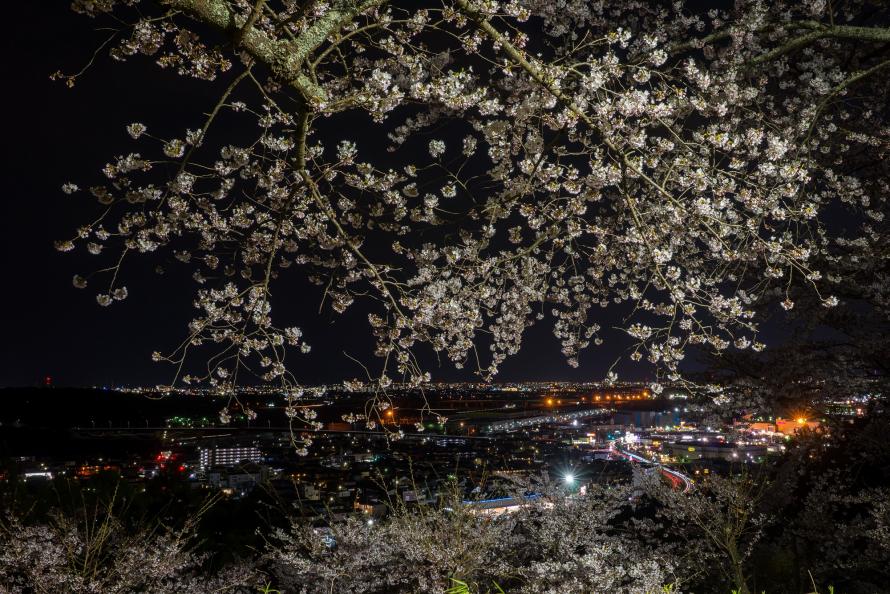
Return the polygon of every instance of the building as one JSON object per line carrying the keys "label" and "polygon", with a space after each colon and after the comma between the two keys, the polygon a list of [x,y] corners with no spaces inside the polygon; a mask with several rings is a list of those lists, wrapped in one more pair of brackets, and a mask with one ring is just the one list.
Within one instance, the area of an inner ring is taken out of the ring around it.
{"label": "building", "polygon": [[245,461],[255,463],[261,462],[262,456],[261,452],[257,446],[252,445],[250,446],[244,446],[221,448],[216,447],[210,448],[202,448],[200,451],[200,466],[203,471],[216,466],[229,467],[233,467],[238,465]]}
{"label": "building", "polygon": [[237,497],[242,496],[249,492],[257,485],[269,480],[268,468],[252,463],[248,463],[236,469],[218,467],[210,470],[207,476],[209,485],[216,488],[222,489]]}
{"label": "building", "polygon": [[[468,500],[463,502],[469,509],[470,513],[475,515],[492,516],[499,516],[506,513],[511,513],[515,512],[541,498],[540,494],[532,494],[530,495],[505,497],[481,500]],[[552,507],[552,503],[544,502],[543,507]]]}
{"label": "building", "polygon": [[666,444],[667,449],[672,457],[681,462],[709,459],[718,459],[733,462],[761,462],[768,452],[767,446],[747,444],[745,445],[721,442],[713,442],[697,441],[691,442],[683,442]]}
{"label": "building", "polygon": [[741,429],[746,429],[753,432],[770,433],[779,433],[785,435],[793,435],[805,428],[812,430],[818,429],[821,425],[820,421],[800,417],[792,419],[787,419],[779,417],[772,421],[754,421],[750,422],[736,423],[737,427]]}
{"label": "building", "polygon": [[812,430],[815,430],[819,428],[821,424],[818,420],[811,420],[801,417],[794,419],[786,419],[780,418],[776,419],[776,427],[779,432],[788,435],[793,435],[805,428]]}

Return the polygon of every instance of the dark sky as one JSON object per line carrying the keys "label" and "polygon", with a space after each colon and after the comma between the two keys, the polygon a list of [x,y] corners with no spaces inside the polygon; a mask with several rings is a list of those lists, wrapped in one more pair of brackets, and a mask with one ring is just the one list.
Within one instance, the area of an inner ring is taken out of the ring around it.
{"label": "dark sky", "polygon": [[[33,385],[49,374],[57,385],[155,384],[168,382],[173,370],[149,361],[152,350],[168,350],[183,337],[190,316],[194,283],[173,273],[160,278],[152,273],[154,261],[133,258],[124,274],[131,297],[106,309],[98,307],[93,292],[73,289],[71,275],[96,267],[81,251],[63,254],[54,250],[52,240],[71,237],[74,229],[95,214],[95,203],[82,195],[64,196],[59,187],[69,179],[85,187],[102,179],[100,170],[110,157],[131,150],[124,126],[133,121],[145,122],[153,132],[168,130],[172,136],[186,127],[198,128],[214,96],[211,86],[159,70],[143,57],[121,65],[102,55],[72,89],[48,79],[52,71],[77,72],[104,38],[92,21],[69,12],[66,2],[14,2],[4,39],[5,123],[2,235],[3,259],[3,337],[0,356],[0,386]],[[364,312],[357,308],[344,317],[318,313],[319,293],[301,284],[286,300],[275,303],[278,312],[290,323],[301,325],[314,351],[308,356],[291,356],[296,376],[307,384],[361,376],[361,368],[344,356],[344,352],[373,363]],[[579,370],[567,367],[547,326],[530,329],[523,353],[503,366],[500,380],[543,379],[600,379],[620,351],[614,346],[584,353]],[[436,379],[461,379],[448,365],[430,369]],[[644,377],[648,370],[636,368],[633,375]]]}

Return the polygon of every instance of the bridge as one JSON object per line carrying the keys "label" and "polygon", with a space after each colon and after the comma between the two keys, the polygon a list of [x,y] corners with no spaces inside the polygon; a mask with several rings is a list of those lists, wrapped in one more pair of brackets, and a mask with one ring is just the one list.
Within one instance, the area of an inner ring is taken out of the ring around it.
{"label": "bridge", "polygon": [[495,433],[528,427],[541,424],[566,422],[581,419],[598,416],[603,416],[611,413],[611,409],[593,408],[561,413],[555,413],[530,417],[520,418],[514,418],[506,420],[494,422],[486,426],[485,433]]}

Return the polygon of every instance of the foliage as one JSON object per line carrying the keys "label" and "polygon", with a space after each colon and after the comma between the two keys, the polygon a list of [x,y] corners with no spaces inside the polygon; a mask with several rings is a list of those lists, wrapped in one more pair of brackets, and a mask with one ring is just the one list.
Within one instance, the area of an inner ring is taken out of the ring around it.
{"label": "foliage", "polygon": [[[197,286],[194,318],[180,346],[153,358],[174,364],[178,381],[205,381],[230,396],[246,372],[277,383],[290,398],[289,417],[317,427],[313,410],[299,406],[299,370],[285,355],[311,349],[300,327],[281,327],[271,305],[286,301],[286,273],[318,284],[321,304],[340,314],[362,301],[382,364],[366,378],[374,391],[401,380],[418,387],[431,378],[420,362],[422,348],[488,379],[521,347],[527,327],[548,320],[569,365],[587,348],[610,338],[603,326],[619,318],[630,358],[658,366],[659,380],[679,381],[681,364],[690,348],[711,351],[742,375],[745,399],[775,398],[789,386],[807,396],[887,390],[887,220],[890,77],[890,16],[886,3],[866,0],[742,1],[716,9],[678,2],[595,3],[584,0],[442,0],[421,5],[405,0],[73,0],[73,9],[112,31],[108,55],[132,68],[139,58],[206,84],[218,97],[188,129],[164,134],[168,121],[128,124],[133,150],[108,160],[102,181],[83,184],[99,209],[57,247],[64,252],[80,246],[103,262],[72,282],[93,289],[102,307],[127,298],[125,267],[138,255],[163,268],[173,259],[188,267]],[[459,503],[422,510],[396,510],[387,522],[333,521],[327,538],[300,522],[280,533],[264,561],[283,589],[309,591],[444,591],[458,583],[532,591],[650,592],[707,578],[744,593],[758,590],[751,569],[770,547],[782,547],[791,566],[782,575],[800,591],[805,570],[838,588],[880,582],[887,561],[886,475],[869,484],[864,475],[886,473],[886,432],[871,435],[856,446],[838,429],[833,443],[802,440],[772,477],[712,479],[687,496],[656,489],[649,498],[617,488],[578,498],[548,496],[512,515],[487,519]],[[178,578],[194,561],[177,537],[161,533],[121,538],[113,522],[79,520],[98,529],[80,532],[76,520],[30,527],[9,519],[2,562],[10,580],[30,580],[32,566],[42,568],[48,583],[101,588],[117,574],[158,584]],[[763,358],[762,322],[783,311],[807,339]],[[157,555],[146,572],[133,571],[136,546],[150,540]],[[726,575],[709,575],[702,562],[719,558]],[[185,359],[197,351],[208,364],[197,374]],[[373,429],[385,407],[368,410],[363,420]],[[861,451],[876,464],[861,472]]]}
{"label": "foliage", "polygon": [[[697,482],[691,494],[674,491],[656,476],[639,478],[630,485],[590,486],[584,495],[544,481],[516,485],[514,496],[525,503],[512,513],[489,515],[477,504],[464,502],[457,489],[445,490],[437,504],[393,503],[386,517],[293,518],[288,527],[262,529],[265,549],[225,556],[234,538],[226,536],[225,523],[212,520],[217,535],[199,549],[195,536],[208,515],[199,513],[178,527],[126,520],[112,499],[35,518],[6,509],[0,533],[0,592],[100,592],[264,591],[285,594],[323,592],[436,592],[454,594],[605,592],[642,594],[801,591],[825,583],[846,594],[874,592],[886,581],[890,558],[888,488],[875,483],[864,487],[854,475],[832,471],[833,464],[851,466],[841,454],[835,461],[810,457],[811,446],[801,442],[776,469],[753,476],[713,477]],[[781,550],[795,552],[790,568],[777,567],[772,561]],[[837,443],[854,458],[861,458],[862,442],[854,439],[849,450],[842,439]],[[864,463],[875,470],[886,467],[885,461],[869,452]],[[211,556],[225,558],[227,566],[209,562]],[[533,490],[540,497],[524,499]]]}
{"label": "foliage", "polygon": [[739,594],[750,594],[746,576],[745,562],[763,533],[763,528],[766,518],[758,509],[765,484],[747,475],[743,474],[726,478],[711,474],[696,487],[695,492],[689,496],[666,488],[654,489],[656,496],[663,503],[662,514],[676,526],[675,531],[683,540],[687,540],[694,551],[693,562],[699,564],[705,559],[715,559],[727,579],[732,583]]}
{"label": "foliage", "polygon": [[7,514],[0,522],[0,592],[12,594],[31,592],[53,594],[61,592],[80,593],[102,592],[112,594],[118,593],[221,592],[245,592],[254,580],[251,569],[237,565],[231,565],[218,574],[202,571],[203,558],[193,552],[194,520],[179,530],[166,529],[155,523],[145,523],[135,530],[128,530],[115,513],[116,501],[112,498],[103,503],[84,507],[79,513],[69,514],[56,513],[47,524],[26,524],[20,516]]}
{"label": "foliage", "polygon": [[397,507],[388,520],[369,522],[353,518],[332,525],[326,531],[298,522],[290,532],[281,532],[269,553],[271,560],[270,572],[279,579],[283,589],[304,592],[419,592],[500,592],[559,592],[576,591],[655,592],[671,577],[671,552],[654,548],[640,533],[633,537],[628,513],[630,488],[598,489],[592,495],[568,501],[563,492],[548,487],[544,496],[512,513],[492,516],[450,497],[437,506]]}
{"label": "foliage", "polygon": [[[73,281],[77,287],[95,286],[101,306],[127,297],[123,269],[137,254],[167,253],[191,267],[197,285],[197,314],[181,347],[157,358],[181,367],[188,352],[205,351],[207,370],[183,381],[206,380],[226,391],[249,369],[299,395],[298,375],[284,363],[287,350],[310,350],[299,328],[274,325],[271,295],[281,275],[295,269],[323,288],[323,302],[339,313],[363,298],[383,365],[372,384],[383,390],[397,377],[418,385],[430,377],[419,365],[416,350],[424,344],[459,367],[471,366],[487,379],[521,346],[524,329],[549,316],[568,362],[577,366],[580,351],[605,339],[600,308],[619,308],[632,359],[647,359],[673,381],[690,345],[719,352],[761,350],[756,314],[773,301],[790,311],[802,299],[832,309],[851,281],[866,280],[865,269],[886,255],[887,43],[890,38],[885,4],[866,1],[745,2],[707,10],[680,2],[605,4],[574,0],[556,4],[534,0],[446,0],[424,4],[384,0],[260,1],[190,0],[74,0],[73,9],[113,29],[110,57],[132,65],[138,55],[216,89],[219,98],[206,117],[175,136],[155,134],[164,122],[128,125],[134,152],[113,158],[104,169],[106,180],[87,189],[102,211],[57,247],[65,252],[79,245],[110,263]],[[313,423],[296,405],[291,416]]]}

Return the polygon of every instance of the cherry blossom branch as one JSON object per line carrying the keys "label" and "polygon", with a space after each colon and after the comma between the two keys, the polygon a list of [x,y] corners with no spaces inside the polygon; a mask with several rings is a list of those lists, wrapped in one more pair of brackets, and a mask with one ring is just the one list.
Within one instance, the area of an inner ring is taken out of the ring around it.
{"label": "cherry blossom branch", "polygon": [[384,3],[387,0],[340,0],[293,41],[276,40],[252,26],[246,27],[247,20],[234,12],[224,0],[161,0],[162,4],[178,10],[235,38],[241,46],[256,59],[270,68],[276,76],[294,88],[309,104],[323,104],[328,100],[327,92],[302,71],[302,65],[311,53],[325,42],[330,36],[363,12]]}

